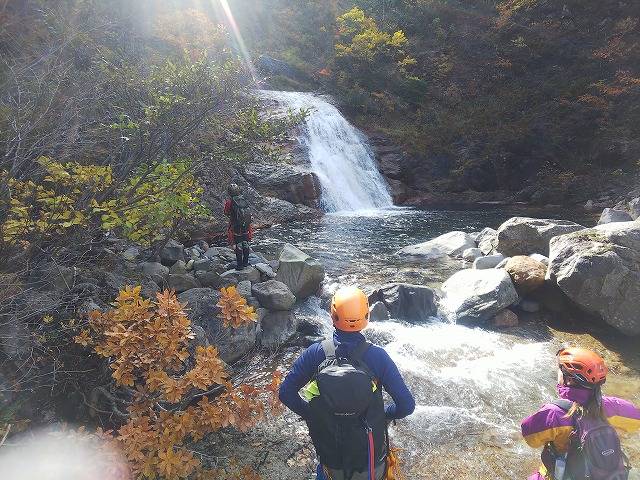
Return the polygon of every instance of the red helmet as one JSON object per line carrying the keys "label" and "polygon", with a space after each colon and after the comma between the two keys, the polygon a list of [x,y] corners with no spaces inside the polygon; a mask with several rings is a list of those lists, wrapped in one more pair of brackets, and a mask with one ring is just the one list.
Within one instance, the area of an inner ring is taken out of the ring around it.
{"label": "red helmet", "polygon": [[559,367],[564,375],[574,379],[581,385],[585,387],[592,388],[603,384],[606,380],[608,370],[603,359],[597,354],[590,350],[582,348],[573,347],[560,350],[557,355]]}
{"label": "red helmet", "polygon": [[369,306],[367,297],[361,289],[352,286],[350,287],[343,287],[337,290],[333,297],[331,305],[331,316],[335,327],[340,330],[345,331],[359,331],[363,329],[367,326],[369,319]]}

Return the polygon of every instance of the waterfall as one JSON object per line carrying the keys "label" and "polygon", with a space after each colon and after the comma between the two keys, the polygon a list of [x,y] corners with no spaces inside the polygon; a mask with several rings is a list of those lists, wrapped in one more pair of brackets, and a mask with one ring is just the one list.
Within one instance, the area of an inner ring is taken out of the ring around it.
{"label": "waterfall", "polygon": [[263,97],[276,101],[283,109],[296,111],[307,108],[310,112],[301,129],[298,140],[307,151],[313,171],[318,176],[322,190],[321,200],[323,209],[329,212],[364,210],[392,206],[393,202],[386,183],[377,168],[373,152],[365,136],[342,116],[338,109],[321,96],[303,92],[261,91]]}

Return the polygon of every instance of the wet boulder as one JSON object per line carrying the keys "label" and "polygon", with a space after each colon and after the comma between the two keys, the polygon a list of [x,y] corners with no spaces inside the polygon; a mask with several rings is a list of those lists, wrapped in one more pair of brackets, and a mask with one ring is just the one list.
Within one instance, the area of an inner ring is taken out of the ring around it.
{"label": "wet boulder", "polygon": [[530,293],[541,287],[545,282],[546,271],[547,269],[544,264],[528,256],[514,256],[506,262],[505,269],[510,276],[517,290],[521,294],[525,294]]}
{"label": "wet boulder", "polygon": [[531,258],[544,264],[546,268],[549,264],[549,258],[546,256],[536,253],[529,255]]}
{"label": "wet boulder", "polygon": [[[374,305],[379,302],[386,308],[389,316],[396,319],[415,322],[427,320],[430,317],[436,316],[437,312],[437,298],[435,292],[431,288],[419,285],[415,285],[399,283],[395,283],[385,285],[377,289],[369,297],[369,304]],[[381,307],[377,307],[379,312],[384,316]]]}
{"label": "wet boulder", "polygon": [[476,243],[474,239],[470,234],[459,231],[453,231],[422,243],[405,247],[398,251],[398,255],[414,257],[427,260],[431,259],[435,259],[447,256],[456,257],[461,257],[465,250],[476,247]]}
{"label": "wet boulder", "polygon": [[314,294],[318,289],[325,275],[324,267],[318,260],[314,259],[302,251],[290,244],[285,244],[282,249],[278,258],[279,264],[275,279],[283,283],[288,287],[298,300],[302,300]]}
{"label": "wet boulder", "polygon": [[628,207],[631,217],[635,220],[639,218],[640,218],[640,196],[639,198],[635,198],[630,201],[628,205]]}
{"label": "wet boulder", "polygon": [[294,204],[300,204],[315,208],[319,206],[321,188],[318,178],[314,173],[299,166],[282,164],[255,163],[244,166],[244,177],[252,184],[254,188],[262,194],[278,198]]}
{"label": "wet boulder", "polygon": [[252,322],[237,328],[225,327],[219,316],[220,310],[217,304],[220,299],[220,292],[209,288],[195,288],[178,295],[178,300],[182,303],[186,303],[186,309],[188,316],[193,323],[203,328],[208,342],[217,348],[222,359],[226,362],[233,362],[244,356],[254,347],[256,340],[256,323]]}
{"label": "wet boulder", "polygon": [[473,266],[474,269],[481,270],[495,268],[505,259],[504,255],[500,254],[494,254],[478,258],[474,261]]}
{"label": "wet boulder", "polygon": [[600,218],[598,222],[599,225],[618,222],[623,222],[632,221],[633,219],[631,215],[625,211],[609,208],[605,208],[602,213]]}
{"label": "wet boulder", "polygon": [[514,217],[502,224],[498,229],[497,236],[496,250],[506,256],[527,255],[535,253],[540,253],[547,255],[549,251],[549,241],[554,237],[570,233],[584,229],[584,227],[573,222],[563,220],[545,219],[539,219],[524,217]]}
{"label": "wet boulder", "polygon": [[634,221],[603,224],[594,228],[554,238],[551,242],[550,264],[548,271],[549,280],[555,282],[568,297],[583,310],[599,315],[603,320],[623,333],[630,335],[640,335],[640,262],[640,223]]}
{"label": "wet boulder", "polygon": [[384,321],[389,320],[390,314],[385,304],[381,301],[377,301],[370,305],[370,321]]}
{"label": "wet boulder", "polygon": [[508,273],[501,269],[488,269],[484,270],[468,269],[457,272],[442,285],[442,298],[440,299],[438,313],[447,320],[458,323],[476,324],[488,321],[501,311],[519,301],[519,296]]}
{"label": "wet boulder", "polygon": [[251,289],[251,293],[263,307],[271,311],[282,311],[291,310],[295,303],[296,298],[286,284],[276,280],[270,280],[252,285]]}

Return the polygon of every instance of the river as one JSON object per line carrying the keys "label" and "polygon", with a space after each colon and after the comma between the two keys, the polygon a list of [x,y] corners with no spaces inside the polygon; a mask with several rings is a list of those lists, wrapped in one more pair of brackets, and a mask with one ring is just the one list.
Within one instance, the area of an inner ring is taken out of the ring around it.
{"label": "river", "polygon": [[[472,479],[485,478],[512,479],[525,478],[537,465],[538,453],[527,447],[520,437],[519,428],[521,419],[555,397],[556,372],[554,354],[563,343],[594,348],[604,355],[611,368],[611,377],[604,389],[606,393],[623,396],[640,404],[640,350],[635,341],[616,336],[606,329],[597,332],[598,339],[586,331],[563,331],[540,322],[526,322],[518,327],[497,331],[452,324],[434,318],[427,322],[373,321],[365,332],[370,340],[385,347],[400,369],[416,399],[416,412],[391,428],[393,444],[401,448],[407,479]],[[272,256],[283,242],[294,244],[323,263],[326,269],[325,292],[332,292],[338,285],[355,284],[369,292],[383,283],[402,282],[438,287],[453,272],[469,266],[456,259],[427,263],[413,261],[395,254],[401,247],[425,241],[452,230],[472,232],[487,226],[495,228],[514,215],[563,218],[576,221],[593,222],[580,213],[524,210],[514,208],[438,211],[424,211],[393,207],[385,182],[377,170],[374,157],[365,137],[346,120],[327,98],[300,92],[262,92],[263,96],[280,104],[283,111],[304,108],[310,112],[299,133],[299,144],[307,150],[310,168],[318,175],[322,188],[322,205],[328,213],[320,219],[275,226],[257,235],[257,249]],[[327,335],[332,329],[329,316],[320,299],[313,297],[298,307],[297,314],[322,326]],[[640,443],[637,436],[626,443],[628,452],[635,463],[640,465]],[[631,478],[640,479],[635,470]]]}

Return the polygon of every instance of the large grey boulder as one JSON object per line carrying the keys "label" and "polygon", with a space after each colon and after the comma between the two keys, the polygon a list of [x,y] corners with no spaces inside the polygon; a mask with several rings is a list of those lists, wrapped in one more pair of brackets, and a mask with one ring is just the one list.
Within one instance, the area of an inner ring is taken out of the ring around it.
{"label": "large grey boulder", "polygon": [[540,253],[547,255],[549,251],[549,241],[554,237],[570,233],[584,229],[584,227],[573,222],[563,220],[545,219],[539,219],[524,217],[515,217],[508,220],[499,227],[497,235],[497,239],[496,250],[506,256],[527,255],[535,253]]}
{"label": "large grey boulder", "polygon": [[370,321],[384,321],[389,320],[390,314],[387,308],[384,303],[380,301],[377,301],[370,305]]}
{"label": "large grey boulder", "polygon": [[244,177],[262,194],[282,199],[294,204],[301,204],[311,207],[318,208],[321,190],[319,181],[316,175],[301,166],[282,164],[255,163],[244,165]]}
{"label": "large grey boulder", "polygon": [[275,311],[264,314],[260,322],[261,331],[260,342],[261,346],[270,349],[275,349],[281,346],[295,334],[298,326],[298,321],[293,311]]}
{"label": "large grey boulder", "polygon": [[[424,286],[399,283],[393,283],[381,287],[373,292],[369,297],[369,304],[374,305],[378,302],[385,306],[388,313],[392,318],[409,321],[422,321],[437,315],[437,307],[436,303],[437,299],[435,292],[431,288]],[[383,313],[378,306],[379,313]]]}
{"label": "large grey boulder", "polygon": [[275,279],[283,283],[288,287],[298,300],[302,300],[310,296],[316,292],[324,278],[325,272],[323,265],[318,261],[292,245],[287,243],[283,247],[279,257],[279,265]]}
{"label": "large grey boulder", "polygon": [[617,222],[625,222],[633,220],[632,216],[628,213],[622,210],[618,210],[610,208],[605,208],[602,213],[598,223],[600,225]]}
{"label": "large grey boulder", "polygon": [[601,225],[575,233],[554,238],[551,243],[550,263],[547,276],[551,280],[555,282],[570,299],[587,312],[598,314],[609,324],[627,335],[640,335],[640,222],[620,222]]}
{"label": "large grey boulder", "polygon": [[204,329],[208,342],[217,348],[220,356],[225,362],[233,362],[244,356],[254,347],[256,340],[256,323],[252,322],[235,329],[224,325],[219,316],[220,310],[217,304],[220,299],[220,293],[210,288],[195,288],[178,295],[179,302],[187,304],[185,308],[191,321]]}
{"label": "large grey boulder", "polygon": [[518,302],[519,297],[508,273],[501,269],[491,269],[483,270],[467,269],[456,273],[445,282],[442,287],[443,296],[439,303],[439,315],[452,322],[477,324],[489,320],[505,308]]}
{"label": "large grey boulder", "polygon": [[521,294],[527,294],[532,292],[543,286],[545,282],[546,271],[547,269],[546,265],[528,256],[516,256],[509,259],[505,266],[505,270],[510,275],[516,289]]}
{"label": "large grey boulder", "polygon": [[482,230],[477,237],[477,241],[478,247],[484,255],[488,255],[495,250],[497,242],[497,232],[495,229],[487,227]]}
{"label": "large grey boulder", "polygon": [[162,264],[167,266],[171,266],[175,263],[180,260],[185,262],[184,247],[185,246],[174,240],[169,240],[165,245],[160,252],[160,260]]}
{"label": "large grey boulder", "polygon": [[459,231],[453,231],[422,243],[405,247],[398,251],[397,254],[405,256],[417,257],[426,260],[439,258],[447,256],[457,257],[461,257],[465,250],[476,247],[476,243],[474,239],[470,234]]}
{"label": "large grey boulder", "polygon": [[254,284],[251,288],[251,293],[259,302],[262,306],[272,311],[283,311],[290,310],[295,304],[296,298],[286,284],[276,280],[269,280],[264,282]]}
{"label": "large grey boulder", "polygon": [[505,260],[504,255],[498,253],[498,254],[489,255],[484,257],[477,258],[473,264],[473,268],[479,270],[489,269],[496,268],[499,264]]}

